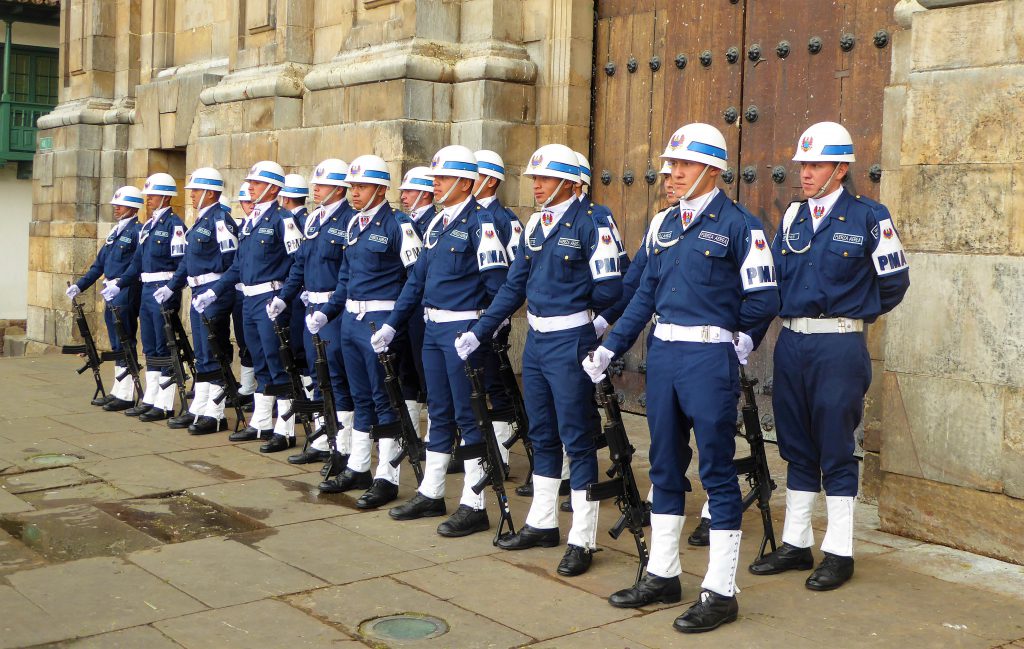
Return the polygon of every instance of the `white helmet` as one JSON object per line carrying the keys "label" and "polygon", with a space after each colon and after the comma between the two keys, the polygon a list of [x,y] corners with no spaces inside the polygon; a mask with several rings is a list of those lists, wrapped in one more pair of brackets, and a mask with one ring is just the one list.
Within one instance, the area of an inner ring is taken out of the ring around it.
{"label": "white helmet", "polygon": [[708,124],[700,123],[691,123],[677,130],[670,139],[663,153],[660,157],[664,159],[685,160],[706,164],[724,171],[727,167],[727,148],[725,138],[717,128]]}
{"label": "white helmet", "polygon": [[226,192],[221,192],[219,199],[219,203],[230,211],[231,206],[228,198]]}
{"label": "white helmet", "polygon": [[285,174],[283,168],[278,163],[271,161],[261,161],[251,167],[245,180],[262,182],[279,187],[283,187],[285,183]]}
{"label": "white helmet", "polygon": [[186,190],[204,190],[222,192],[224,188],[224,182],[222,176],[216,169],[205,167],[193,171],[185,187]]}
{"label": "white helmet", "polygon": [[575,152],[580,170],[581,183],[590,187],[592,179],[592,174],[589,161],[581,152]]}
{"label": "white helmet", "polygon": [[451,145],[442,148],[435,155],[431,161],[428,174],[432,177],[439,176],[465,178],[475,181],[478,177],[478,162],[473,152],[466,147],[459,145]]}
{"label": "white helmet", "polygon": [[248,182],[243,182],[240,186],[238,196],[238,202],[253,202],[253,200],[250,191],[250,187]]}
{"label": "white helmet", "polygon": [[477,161],[479,175],[492,177],[501,181],[505,181],[505,165],[500,155],[494,151],[488,150],[478,150],[474,155]]}
{"label": "white helmet", "polygon": [[530,177],[536,176],[557,178],[576,183],[581,182],[579,163],[576,152],[564,145],[558,144],[548,144],[537,149],[531,158],[523,175]]}
{"label": "white helmet", "polygon": [[425,191],[430,192],[433,190],[433,181],[429,174],[429,170],[427,167],[419,166],[411,169],[406,173],[399,190]]}
{"label": "white helmet", "polygon": [[285,198],[301,199],[303,200],[307,198],[309,193],[307,184],[303,176],[298,174],[287,174],[285,177],[284,185],[281,191],[278,195]]}
{"label": "white helmet", "polygon": [[851,163],[855,161],[853,141],[847,129],[840,124],[833,122],[819,122],[806,129],[799,139],[793,161],[802,162],[844,162]]}
{"label": "white helmet", "polygon": [[146,179],[142,193],[146,195],[171,196],[172,197],[177,196],[177,192],[176,183],[171,175],[164,173],[157,173],[150,176]]}
{"label": "white helmet", "polygon": [[141,191],[133,186],[124,186],[116,190],[110,202],[111,205],[123,206],[136,209],[141,208],[144,204],[144,199]]}
{"label": "white helmet", "polygon": [[350,163],[346,180],[347,184],[359,183],[380,185],[386,187],[390,185],[390,174],[386,162],[377,155],[363,155],[356,158]]}
{"label": "white helmet", "polygon": [[672,174],[670,163],[666,161],[663,164],[659,172],[660,175],[664,175],[668,176]]}
{"label": "white helmet", "polygon": [[322,161],[316,168],[310,180],[311,184],[325,185],[349,188],[350,186],[347,181],[350,167],[347,163],[342,160],[333,158]]}

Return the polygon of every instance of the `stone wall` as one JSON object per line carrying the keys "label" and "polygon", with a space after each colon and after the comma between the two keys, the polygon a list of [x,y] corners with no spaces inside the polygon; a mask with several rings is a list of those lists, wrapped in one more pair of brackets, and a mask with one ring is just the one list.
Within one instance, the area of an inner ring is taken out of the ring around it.
{"label": "stone wall", "polygon": [[903,304],[888,319],[882,383],[881,481],[878,507],[883,529],[1024,564],[1024,290],[1024,133],[1014,122],[1024,111],[1024,1],[963,2],[923,1],[904,17],[911,29],[895,35],[892,79],[885,96],[882,199],[898,215],[902,238],[910,253],[912,286]]}

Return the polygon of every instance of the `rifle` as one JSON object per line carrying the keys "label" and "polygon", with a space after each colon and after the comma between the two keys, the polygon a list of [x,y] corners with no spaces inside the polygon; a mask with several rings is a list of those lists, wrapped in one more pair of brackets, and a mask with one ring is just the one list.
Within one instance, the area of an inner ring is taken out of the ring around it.
{"label": "rifle", "polygon": [[[245,423],[245,417],[237,397],[240,386],[233,373],[228,352],[221,348],[219,339],[216,335],[214,325],[205,314],[201,314],[201,319],[207,331],[207,345],[211,355],[218,361],[221,371],[212,373],[217,377],[209,377],[197,374],[196,380],[207,380],[211,378],[220,378],[224,383],[224,392],[219,396],[221,400],[228,399],[227,403],[232,404],[236,414],[235,432],[239,431]],[[214,400],[219,404],[219,400]]]}
{"label": "rifle", "polygon": [[324,419],[323,434],[318,430],[314,435],[313,439],[322,434],[326,435],[330,451],[330,457],[326,463],[327,477],[334,475],[335,467],[340,467],[343,460],[337,449],[337,437],[339,433],[334,397],[326,348],[327,341],[322,340],[318,334],[312,334],[312,341],[314,346],[316,358],[314,364],[314,370],[317,382],[323,399],[315,401],[308,401],[298,404],[299,412],[304,411],[308,414],[321,413]]}
{"label": "rifle", "polygon": [[173,321],[177,319],[177,314],[175,310],[161,305],[160,309],[164,322],[164,330],[165,340],[169,353],[168,357],[149,358],[149,365],[153,367],[169,367],[171,371],[170,381],[165,382],[161,381],[161,389],[169,387],[172,383],[176,385],[179,398],[179,416],[183,415],[188,412],[188,401],[186,384],[190,377],[185,371],[185,351],[180,347]]}
{"label": "rifle", "polygon": [[754,387],[759,381],[755,378],[748,378],[742,365],[740,365],[740,383],[744,398],[742,409],[743,429],[739,431],[749,444],[751,452],[749,456],[735,459],[736,473],[746,476],[750,489],[743,499],[744,512],[756,501],[761,514],[764,533],[757,557],[762,558],[769,543],[773,552],[776,550],[776,544],[773,523],[771,518],[770,499],[772,493],[777,487],[771,476],[765,451],[765,442],[759,419],[759,412],[754,393]]}
{"label": "rifle", "polygon": [[[62,354],[76,354],[85,356],[86,364],[76,371],[80,375],[91,368],[96,387],[92,399],[106,398],[106,394],[99,369],[103,360],[108,360],[117,355],[108,355],[106,358],[98,351],[82,306],[75,297],[71,299],[77,325],[84,344],[80,345],[64,345],[61,350]],[[72,284],[68,282],[68,288]]]}
{"label": "rifle", "polygon": [[[392,410],[396,416],[396,421],[385,424],[376,424],[371,427],[370,435],[373,439],[392,438],[396,439],[400,446],[400,451],[390,462],[396,469],[407,456],[417,481],[417,485],[421,484],[424,476],[420,458],[422,443],[417,435],[405,402],[400,378],[395,366],[395,353],[381,352],[377,357],[385,372],[384,386]],[[372,332],[376,332],[376,324],[371,322],[370,327]]]}
{"label": "rifle", "polygon": [[[120,317],[120,308],[108,304],[107,308],[111,311],[115,327],[115,331],[122,349],[117,358],[124,361],[126,370],[131,376],[135,390],[136,402],[142,399],[144,394],[140,380],[140,370],[136,356],[137,352]],[[123,375],[117,378],[122,379]]]}
{"label": "rifle", "polygon": [[314,436],[313,430],[311,425],[313,413],[321,411],[317,407],[322,408],[319,402],[313,402],[307,397],[301,378],[301,374],[295,361],[289,338],[289,331],[286,327],[282,327],[277,320],[273,320],[273,326],[279,341],[279,355],[283,366],[289,377],[292,395],[292,408],[281,416],[286,420],[293,416],[297,416],[304,429],[305,439],[303,450],[307,450]]}
{"label": "rifle", "polygon": [[598,501],[613,498],[622,515],[609,531],[609,535],[616,540],[627,527],[634,538],[639,558],[639,565],[635,584],[639,584],[649,559],[649,554],[642,525],[648,508],[640,495],[630,462],[635,451],[627,436],[616,396],[610,379],[606,376],[597,385],[598,400],[605,411],[606,421],[603,426],[612,464],[606,473],[611,480],[587,485],[587,501]]}
{"label": "rifle", "polygon": [[191,397],[194,393],[194,387],[196,374],[195,365],[195,354],[177,310],[171,310],[171,325],[181,361],[188,369],[192,377],[193,382],[192,387],[188,391]]}
{"label": "rifle", "polygon": [[508,408],[500,411],[491,411],[491,420],[508,421],[514,423],[512,436],[502,444],[508,451],[518,441],[522,442],[529,464],[529,472],[524,484],[531,484],[534,470],[534,458],[533,445],[528,436],[529,423],[522,394],[508,355],[509,345],[494,343],[493,350],[499,361],[499,376],[506,396],[512,405]]}
{"label": "rifle", "polygon": [[463,460],[479,457],[484,470],[484,477],[471,489],[478,495],[489,483],[495,493],[499,506],[500,518],[493,542],[496,546],[506,526],[509,534],[515,534],[509,503],[504,486],[504,474],[503,463],[493,425],[487,405],[487,395],[483,379],[483,369],[474,369],[467,360],[465,370],[472,386],[471,403],[475,418],[484,440],[482,458],[479,445],[459,446],[456,454]]}

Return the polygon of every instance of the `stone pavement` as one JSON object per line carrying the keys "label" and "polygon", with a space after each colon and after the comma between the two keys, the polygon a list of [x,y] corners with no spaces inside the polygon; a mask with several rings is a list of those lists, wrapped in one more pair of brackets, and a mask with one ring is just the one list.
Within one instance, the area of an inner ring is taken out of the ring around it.
{"label": "stone pavement", "polygon": [[[58,356],[0,359],[0,647],[132,648],[431,647],[658,648],[698,643],[706,647],[1024,647],[1024,567],[881,533],[873,506],[858,506],[857,575],[845,588],[829,593],[813,593],[802,586],[806,573],[754,578],[740,568],[740,620],[703,637],[676,634],[670,623],[696,597],[707,558],[704,548],[683,548],[684,605],[630,611],[609,607],[604,597],[632,581],[636,564],[630,534],[611,540],[605,532],[617,516],[610,502],[602,507],[599,541],[603,548],[587,575],[567,580],[554,573],[563,548],[509,553],[494,548],[491,534],[445,540],[433,532],[440,519],[396,524],[383,511],[359,512],[351,495],[319,496],[316,469],[287,465],[284,454],[259,455],[256,443],[231,445],[226,433],[199,437],[90,407],[91,378],[74,374],[78,359]],[[405,613],[440,619],[448,630],[427,640],[383,639],[371,625],[378,618]],[[646,428],[641,418],[631,417],[627,427],[639,453],[639,475],[646,490]],[[760,520],[750,512],[745,519],[743,566],[754,557],[760,537]],[[779,489],[772,501],[776,529],[780,532],[785,498]],[[511,505],[517,526],[524,519],[529,502],[512,495]],[[527,462],[515,454],[510,489],[521,481]],[[697,519],[702,493],[688,501],[687,531]],[[773,446],[769,448],[776,480],[782,484],[783,471]],[[412,496],[411,471],[404,470],[401,498]],[[824,519],[821,511],[814,521],[820,540]]]}

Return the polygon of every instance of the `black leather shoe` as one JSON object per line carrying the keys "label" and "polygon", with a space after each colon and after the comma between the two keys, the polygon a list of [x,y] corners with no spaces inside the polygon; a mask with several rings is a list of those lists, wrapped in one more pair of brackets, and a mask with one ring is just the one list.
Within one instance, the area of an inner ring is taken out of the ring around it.
{"label": "black leather shoe", "polygon": [[516,495],[523,497],[533,497],[533,485],[532,481],[518,486],[515,489]]}
{"label": "black leather shoe", "polygon": [[427,517],[432,517],[441,516],[446,514],[446,504],[444,498],[431,498],[422,494],[417,492],[413,498],[405,503],[389,510],[389,516],[395,520],[412,520]]}
{"label": "black leather shoe", "polygon": [[169,410],[165,410],[154,407],[139,415],[139,420],[143,422],[154,422],[169,419],[173,416],[173,412]]}
{"label": "black leather shoe", "polygon": [[438,534],[445,537],[462,537],[489,529],[489,521],[486,509],[477,510],[465,505],[460,505],[457,510],[444,522],[439,525],[437,529]]}
{"label": "black leather shoe", "polygon": [[91,400],[91,405],[100,407],[105,405],[115,398],[113,395],[108,394],[101,396],[99,396]]}
{"label": "black leather shoe", "polygon": [[851,578],[854,572],[854,558],[831,554],[826,552],[821,563],[808,578],[805,582],[806,588],[817,591],[826,591],[838,588]]}
{"label": "black leather shoe", "polygon": [[799,548],[784,542],[778,549],[765,555],[760,559],[755,560],[749,567],[749,572],[755,575],[769,575],[776,574],[790,570],[810,570],[813,566],[813,556],[810,548]]}
{"label": "black leather shoe", "polygon": [[103,410],[110,412],[124,411],[131,408],[135,405],[132,401],[124,400],[115,397],[103,406]]}
{"label": "black leather shoe", "polygon": [[711,522],[709,518],[702,517],[698,525],[688,537],[687,540],[688,545],[699,547],[706,547],[710,545],[710,526]]}
{"label": "black leather shoe", "polygon": [[319,485],[319,491],[323,493],[340,493],[355,489],[366,489],[370,487],[372,482],[372,474],[368,471],[360,472],[356,472],[346,467],[335,479],[330,479],[323,482]]}
{"label": "black leather shoe", "polygon": [[465,473],[464,466],[464,461],[452,459],[449,462],[446,472],[447,475],[460,474]]}
{"label": "black leather shoe", "polygon": [[714,630],[723,624],[735,621],[738,616],[738,603],[735,597],[726,597],[704,589],[696,603],[674,621],[673,626],[676,630],[685,633],[699,633]]}
{"label": "black leather shoe", "polygon": [[125,410],[124,413],[127,416],[134,417],[138,417],[147,412],[154,406],[141,402],[137,405],[132,407]]}
{"label": "black leather shoe", "polygon": [[560,482],[558,494],[560,496],[569,496],[571,492],[570,480],[565,479]]}
{"label": "black leather shoe", "polygon": [[350,455],[338,453],[334,462],[326,461],[324,465],[320,470],[320,474],[326,478],[331,478],[340,474],[347,466]]}
{"label": "black leather shoe", "polygon": [[273,434],[273,429],[259,430],[251,426],[248,426],[242,430],[234,432],[229,435],[229,441],[236,442],[242,442],[253,441],[259,439],[269,439]]}
{"label": "black leather shoe", "polygon": [[168,419],[168,427],[172,429],[187,429],[194,423],[197,417],[189,411],[184,414],[172,417]]}
{"label": "black leather shoe", "polygon": [[572,513],[573,509],[571,499],[567,499],[559,504],[559,510],[562,512]]}
{"label": "black leather shoe", "polygon": [[330,452],[317,450],[311,446],[298,454],[288,456],[287,461],[291,464],[307,464],[319,462],[324,462],[330,458]]}
{"label": "black leather shoe", "polygon": [[192,435],[205,435],[227,430],[228,426],[228,422],[226,418],[217,419],[213,417],[205,416],[199,416],[194,423],[188,427],[188,432]]}
{"label": "black leather shoe", "polygon": [[279,452],[296,446],[296,438],[278,434],[274,434],[269,441],[259,447],[260,453],[270,453]]}
{"label": "black leather shoe", "polygon": [[656,603],[662,603],[671,604],[681,602],[682,593],[679,576],[664,578],[646,572],[638,584],[632,587],[615,592],[607,599],[612,606],[620,608],[636,608]]}
{"label": "black leather shoe", "polygon": [[559,528],[540,529],[524,524],[517,534],[505,534],[498,539],[497,546],[506,550],[523,550],[535,547],[553,547],[559,544]]}
{"label": "black leather shoe", "polygon": [[360,509],[370,509],[379,507],[388,503],[396,499],[398,494],[399,486],[385,479],[374,479],[369,489],[359,497],[356,503],[356,507]]}
{"label": "black leather shoe", "polygon": [[583,547],[569,544],[565,553],[557,568],[557,573],[563,576],[577,576],[583,574],[588,570],[592,563],[593,551]]}

